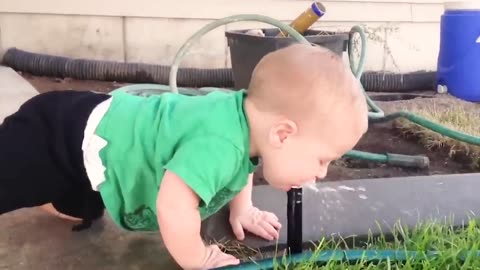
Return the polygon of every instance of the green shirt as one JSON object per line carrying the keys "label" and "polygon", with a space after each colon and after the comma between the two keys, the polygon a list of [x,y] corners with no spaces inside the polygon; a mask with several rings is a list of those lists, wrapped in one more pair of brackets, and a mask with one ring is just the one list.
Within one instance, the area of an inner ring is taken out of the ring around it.
{"label": "green shirt", "polygon": [[245,91],[232,92],[234,93],[215,92],[202,96],[190,96],[168,93],[146,97],[137,96],[122,92],[115,93],[109,109],[96,130],[96,134],[107,141],[108,145],[99,152],[105,169],[105,181],[98,187],[106,207],[116,224],[128,230],[159,230],[156,214],[156,198],[162,178],[166,169],[178,175],[200,198],[199,212],[203,220],[224,206],[245,187],[249,174],[254,171],[257,161],[249,158],[249,130],[243,106]]}

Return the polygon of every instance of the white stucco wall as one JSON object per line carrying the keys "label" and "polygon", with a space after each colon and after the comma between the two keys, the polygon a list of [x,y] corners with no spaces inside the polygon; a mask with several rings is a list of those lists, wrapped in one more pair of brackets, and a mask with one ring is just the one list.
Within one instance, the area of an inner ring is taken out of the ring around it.
{"label": "white stucco wall", "polygon": [[[307,7],[310,1],[304,0],[246,0],[242,1],[222,0],[187,1],[153,0],[122,1],[106,0],[85,0],[81,1],[51,0],[36,1],[24,0],[0,0],[0,53],[11,47],[37,52],[66,56],[120,61],[171,64],[175,53],[188,38],[204,25],[217,19],[236,14],[262,14],[287,22],[293,19]],[[345,0],[343,1],[324,1],[327,13],[314,27],[327,30],[349,30],[354,24],[363,24],[366,28],[369,39],[366,69],[405,72],[423,69],[435,70],[439,44],[439,23],[443,8],[441,1],[433,0]],[[220,27],[209,33],[191,49],[181,66],[198,67],[226,67],[230,66],[227,42],[223,32],[228,29],[270,26],[260,23],[239,22]]]}

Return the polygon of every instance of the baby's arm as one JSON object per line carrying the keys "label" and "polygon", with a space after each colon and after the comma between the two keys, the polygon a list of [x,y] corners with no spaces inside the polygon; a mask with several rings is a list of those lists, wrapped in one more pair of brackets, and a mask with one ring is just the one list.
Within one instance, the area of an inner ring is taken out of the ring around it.
{"label": "baby's arm", "polygon": [[249,174],[248,181],[247,179],[247,184],[240,193],[238,193],[230,203],[230,211],[238,212],[242,212],[253,206],[252,204],[252,200],[253,178],[253,174]]}
{"label": "baby's arm", "polygon": [[198,209],[199,201],[199,197],[175,174],[167,170],[162,180],[157,198],[157,214],[160,231],[165,245],[176,262],[184,269],[202,269],[218,267],[233,264],[238,264],[239,260],[232,256],[221,252],[217,246],[205,246],[200,235],[201,219]]}

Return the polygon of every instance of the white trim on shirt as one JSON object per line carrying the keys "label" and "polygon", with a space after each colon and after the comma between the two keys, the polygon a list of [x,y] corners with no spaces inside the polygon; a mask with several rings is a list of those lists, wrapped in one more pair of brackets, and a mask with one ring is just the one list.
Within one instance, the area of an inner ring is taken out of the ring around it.
{"label": "white trim on shirt", "polygon": [[85,168],[93,190],[98,191],[99,185],[105,181],[105,168],[102,163],[99,152],[103,148],[107,145],[107,141],[95,134],[95,131],[105,114],[108,110],[112,99],[111,97],[97,105],[92,111],[88,119],[84,133],[84,138],[82,142],[83,159]]}

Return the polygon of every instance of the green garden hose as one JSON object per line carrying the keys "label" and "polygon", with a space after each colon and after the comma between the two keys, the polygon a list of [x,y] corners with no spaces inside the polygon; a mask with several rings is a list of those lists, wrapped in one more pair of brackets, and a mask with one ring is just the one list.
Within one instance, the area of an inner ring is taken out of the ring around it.
{"label": "green garden hose", "polygon": [[[344,262],[355,263],[361,261],[366,263],[375,262],[385,262],[389,260],[391,262],[406,262],[419,261],[440,256],[438,252],[432,251],[424,252],[397,250],[327,250],[316,253],[310,251],[292,255],[283,257],[268,259],[264,259],[260,261],[244,263],[239,265],[216,268],[215,270],[256,270],[260,269],[265,270],[270,270],[277,269],[276,265],[297,265],[303,263],[307,263],[308,267],[300,269],[311,269],[310,264],[323,265],[333,262]],[[480,257],[480,251],[476,250],[464,252],[458,256],[460,261],[464,262],[469,257]]]}
{"label": "green garden hose", "polygon": [[297,41],[304,44],[310,45],[310,42],[306,40],[304,36],[303,36],[290,26],[277,20],[270,17],[261,15],[253,14],[243,14],[241,15],[236,15],[223,18],[210,23],[203,27],[188,39],[182,46],[177,53],[171,68],[169,79],[170,88],[172,92],[176,93],[178,92],[176,79],[177,77],[177,72],[181,61],[191,46],[207,33],[220,26],[235,22],[246,21],[252,21],[261,22],[265,23],[270,24],[279,28],[290,35]]}
{"label": "green garden hose", "polygon": [[404,118],[410,121],[423,127],[431,130],[440,134],[451,138],[459,141],[474,145],[480,145],[480,137],[478,137],[463,133],[444,126],[407,111],[398,111],[400,112],[395,112],[378,119],[374,119],[369,122],[377,123],[389,121],[398,118]]}
{"label": "green garden hose", "polygon": [[[354,26],[351,28],[348,48],[348,52],[350,65],[352,72],[359,81],[362,76],[365,62],[367,47],[367,43],[365,34],[363,29],[359,26]],[[382,109],[376,105],[366,93],[361,83],[360,86],[365,96],[368,106],[373,110],[369,112],[369,119],[382,119],[385,115]],[[353,51],[354,47],[353,40],[353,36],[356,32],[359,34],[361,41],[361,49],[360,54],[359,61],[357,66],[355,66],[354,52]]]}
{"label": "green garden hose", "polygon": [[[394,112],[388,115],[385,115],[382,109],[376,105],[366,93],[362,86],[367,102],[372,111],[369,114],[369,123],[377,123],[390,121],[399,118],[404,118],[423,127],[453,139],[474,145],[480,145],[480,137],[477,137],[470,135],[451,129],[412,113],[405,111]],[[362,28],[358,26],[354,26],[352,29],[351,34],[358,33],[361,39],[362,47],[358,66],[355,68],[355,63],[353,49],[353,38],[351,37],[349,41],[349,48],[348,46],[350,63],[352,71],[358,80],[360,80],[362,74],[365,61],[365,53],[366,39],[365,34]]]}

